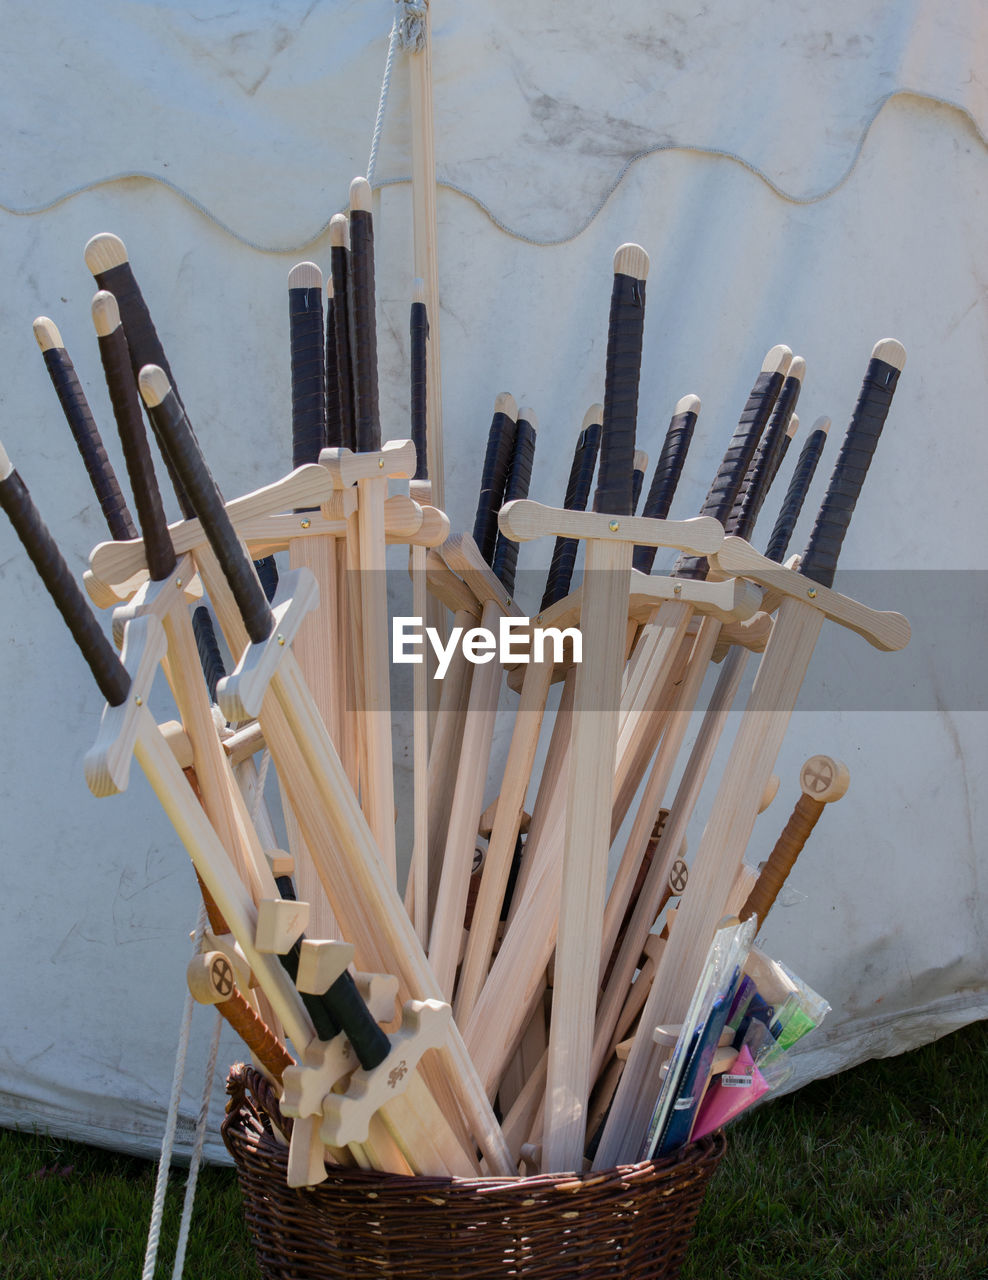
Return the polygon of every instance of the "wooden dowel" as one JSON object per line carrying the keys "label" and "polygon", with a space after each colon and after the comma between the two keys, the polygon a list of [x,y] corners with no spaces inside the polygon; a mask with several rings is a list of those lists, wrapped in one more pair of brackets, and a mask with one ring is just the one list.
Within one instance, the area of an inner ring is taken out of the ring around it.
{"label": "wooden dowel", "polygon": [[456,995],[454,1013],[458,1021],[465,1022],[472,1011],[488,972],[536,752],[552,673],[551,664],[532,664],[527,669],[519,703],[516,709],[513,730],[501,784],[500,792]]}

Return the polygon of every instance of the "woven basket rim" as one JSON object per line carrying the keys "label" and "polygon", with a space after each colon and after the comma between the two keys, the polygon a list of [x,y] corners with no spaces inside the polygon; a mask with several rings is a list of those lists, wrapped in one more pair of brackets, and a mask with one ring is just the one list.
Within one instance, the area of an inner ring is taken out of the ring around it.
{"label": "woven basket rim", "polygon": [[[629,1188],[644,1180],[685,1175],[695,1166],[705,1166],[712,1160],[720,1162],[727,1145],[723,1130],[717,1130],[664,1156],[649,1160],[621,1164],[599,1171],[483,1176],[468,1178],[452,1175],[410,1175],[347,1167],[326,1162],[333,1178],[344,1178],[356,1185],[362,1183],[421,1191],[430,1190],[449,1192],[467,1191],[475,1195],[524,1192],[557,1192],[568,1195],[595,1192],[609,1184],[626,1184]],[[230,1067],[226,1086],[230,1099],[222,1127],[223,1140],[233,1156],[231,1141],[239,1117],[245,1117],[251,1102],[269,1124],[274,1124],[289,1138],[292,1121],[281,1115],[275,1093],[262,1073],[249,1064],[237,1063]],[[272,1155],[287,1158],[287,1150],[265,1129],[250,1138],[241,1128],[239,1138],[258,1144],[264,1143]],[[314,1187],[296,1189],[312,1192],[325,1185],[321,1183]]]}

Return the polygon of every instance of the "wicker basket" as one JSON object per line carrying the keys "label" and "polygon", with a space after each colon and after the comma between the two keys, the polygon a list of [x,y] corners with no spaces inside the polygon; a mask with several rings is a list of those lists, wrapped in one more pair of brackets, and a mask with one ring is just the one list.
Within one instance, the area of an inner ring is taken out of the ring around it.
{"label": "wicker basket", "polygon": [[235,1161],[261,1272],[266,1280],[501,1280],[509,1276],[562,1280],[577,1276],[593,1280],[669,1280],[678,1276],[706,1186],[727,1146],[719,1132],[666,1159],[626,1166],[584,1178],[540,1176],[526,1178],[465,1180],[434,1177],[406,1177],[330,1167],[328,1179],[315,1188],[293,1191],[286,1184],[287,1148],[272,1136],[271,1117],[287,1135],[292,1123],[280,1116],[274,1094],[261,1074],[240,1064],[231,1070],[227,1086],[231,1098],[223,1127],[223,1138]]}

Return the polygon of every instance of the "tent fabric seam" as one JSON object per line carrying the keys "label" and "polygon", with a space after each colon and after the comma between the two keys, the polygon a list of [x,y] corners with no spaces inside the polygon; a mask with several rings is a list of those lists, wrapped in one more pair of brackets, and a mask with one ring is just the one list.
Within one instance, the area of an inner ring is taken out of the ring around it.
{"label": "tent fabric seam", "polygon": [[[627,159],[591,211],[576,229],[558,237],[544,238],[533,237],[507,223],[481,198],[463,186],[442,178],[436,179],[439,187],[463,196],[483,211],[497,228],[509,237],[537,247],[556,247],[573,241],[591,226],[635,164],[644,159],[663,152],[684,152],[733,161],[760,179],[780,199],[796,205],[807,205],[821,202],[833,195],[848,181],[856,169],[871,129],[884,108],[895,97],[912,97],[956,110],[968,119],[982,144],[988,148],[988,139],[974,115],[963,105],[940,96],[899,87],[880,99],[863,128],[850,160],[842,175],[828,187],[806,195],[786,191],[763,170],[737,153],[728,150],[685,143],[665,142],[643,149]],[[317,242],[328,230],[330,219],[326,220],[315,233],[296,243],[283,245],[263,244],[241,233],[220,218],[206,205],[186,189],[162,175],[133,169],[97,178],[68,189],[39,204],[21,207],[0,200],[0,209],[13,216],[26,217],[42,214],[75,197],[113,183],[132,180],[148,180],[171,190],[225,233],[249,249],[268,254],[297,252]],[[378,180],[373,185],[377,189],[411,183],[409,175]]]}

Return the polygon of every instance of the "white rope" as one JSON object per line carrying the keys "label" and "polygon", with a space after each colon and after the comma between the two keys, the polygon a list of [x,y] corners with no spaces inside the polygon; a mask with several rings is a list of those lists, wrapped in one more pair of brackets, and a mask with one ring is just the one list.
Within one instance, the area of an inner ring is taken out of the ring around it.
{"label": "white rope", "polygon": [[398,39],[399,20],[396,16],[391,29],[385,68],[379,99],[366,173],[367,182],[372,184],[377,160],[377,156],[384,120],[387,100],[389,93],[395,52]]}
{"label": "white rope", "polygon": [[[142,1280],[153,1280],[157,1257],[166,1193],[175,1137],[189,1038],[193,1001],[191,994],[187,993],[185,1002],[176,1055],[170,1100],[163,1137],[142,1276]],[[207,921],[204,904],[200,909],[195,930],[193,945],[194,954],[198,952]]]}
{"label": "white rope", "polygon": [[396,25],[398,29],[398,44],[404,53],[420,53],[426,48],[427,31],[428,0],[394,0],[399,7],[399,14],[396,18]]}
{"label": "white rope", "polygon": [[185,1256],[190,1228],[198,1175],[201,1166],[208,1114],[223,1022],[223,1017],[216,1011],[214,1028],[205,1075],[203,1092],[189,1168],[172,1276],[172,1280],[182,1280]]}

